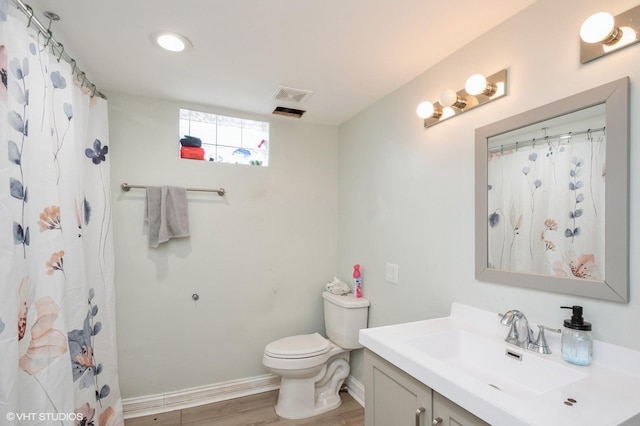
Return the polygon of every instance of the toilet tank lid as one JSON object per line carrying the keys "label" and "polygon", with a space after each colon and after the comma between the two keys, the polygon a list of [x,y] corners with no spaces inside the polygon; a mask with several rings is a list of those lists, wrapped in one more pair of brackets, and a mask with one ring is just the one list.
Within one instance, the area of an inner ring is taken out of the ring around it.
{"label": "toilet tank lid", "polygon": [[324,291],[322,294],[324,299],[332,303],[341,307],[348,308],[361,308],[370,306],[369,300],[362,298],[357,298],[352,294],[342,295],[338,295],[334,294]]}

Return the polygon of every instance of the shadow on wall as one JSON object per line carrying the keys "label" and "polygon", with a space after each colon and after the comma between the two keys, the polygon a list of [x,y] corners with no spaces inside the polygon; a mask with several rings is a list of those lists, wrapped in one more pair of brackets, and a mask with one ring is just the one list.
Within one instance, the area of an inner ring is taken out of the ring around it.
{"label": "shadow on wall", "polygon": [[[151,260],[155,265],[156,273],[156,280],[161,283],[167,279],[169,270],[169,257],[174,256],[183,259],[188,257],[192,252],[190,237],[182,237],[184,238],[175,239],[163,244],[156,248],[149,248],[148,254],[147,258]],[[145,226],[143,233],[145,240],[148,234],[147,227]]]}

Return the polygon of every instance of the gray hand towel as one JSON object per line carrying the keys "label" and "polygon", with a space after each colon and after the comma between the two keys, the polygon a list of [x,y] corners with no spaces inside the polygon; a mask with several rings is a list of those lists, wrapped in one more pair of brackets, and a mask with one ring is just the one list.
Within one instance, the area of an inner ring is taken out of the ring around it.
{"label": "gray hand towel", "polygon": [[149,247],[156,247],[172,238],[176,238],[189,236],[188,210],[186,194],[186,188],[162,186],[147,186],[147,209],[145,219],[149,225]]}

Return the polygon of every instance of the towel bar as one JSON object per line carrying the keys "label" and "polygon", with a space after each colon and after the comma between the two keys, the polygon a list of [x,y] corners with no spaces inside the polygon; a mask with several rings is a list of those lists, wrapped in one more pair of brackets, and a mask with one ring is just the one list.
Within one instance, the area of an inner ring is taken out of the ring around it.
{"label": "towel bar", "polygon": [[[215,192],[220,196],[224,196],[226,192],[224,188],[214,189],[189,188],[186,188],[187,191],[210,192]],[[145,189],[147,188],[147,186],[139,185],[132,185],[125,182],[121,184],[121,190],[127,192],[132,188],[136,188]]]}

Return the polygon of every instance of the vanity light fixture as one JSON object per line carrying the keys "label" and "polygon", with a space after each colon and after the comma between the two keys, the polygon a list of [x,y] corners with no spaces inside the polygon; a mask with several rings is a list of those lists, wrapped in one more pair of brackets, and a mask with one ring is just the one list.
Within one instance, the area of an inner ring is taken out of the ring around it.
{"label": "vanity light fixture", "polygon": [[151,38],[153,42],[162,48],[169,51],[174,52],[180,52],[192,49],[193,47],[192,43],[183,35],[171,32],[158,32],[160,33],[153,34]]}
{"label": "vanity light fixture", "polygon": [[640,5],[614,16],[606,12],[599,12],[592,15],[583,22],[580,31],[581,44],[580,51],[580,57],[581,63],[586,63],[624,47],[637,43],[640,36]]}
{"label": "vanity light fixture", "polygon": [[421,102],[417,108],[417,115],[424,120],[424,127],[430,127],[443,121],[449,118],[460,114],[478,106],[486,104],[507,94],[507,69],[502,70],[487,77],[480,74],[475,74],[467,79],[464,89],[457,91],[450,89],[443,91],[439,97],[438,101],[434,103],[427,101]]}

